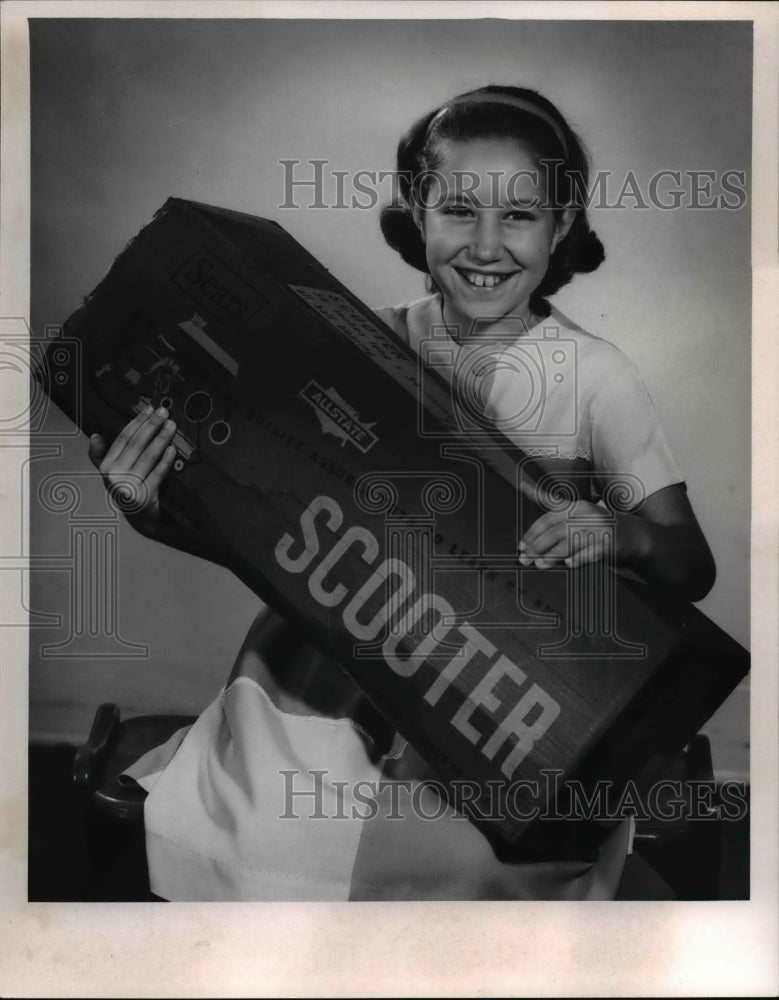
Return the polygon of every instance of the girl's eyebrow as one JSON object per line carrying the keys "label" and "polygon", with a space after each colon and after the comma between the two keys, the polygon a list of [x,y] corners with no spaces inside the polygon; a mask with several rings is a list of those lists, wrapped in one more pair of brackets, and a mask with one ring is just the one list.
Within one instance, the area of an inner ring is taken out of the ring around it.
{"label": "girl's eyebrow", "polygon": [[459,203],[467,203],[475,201],[479,201],[478,197],[474,198],[473,193],[469,191],[463,192],[459,191],[452,193],[447,193],[444,199],[444,204]]}
{"label": "girl's eyebrow", "polygon": [[538,208],[541,202],[540,196],[532,195],[526,198],[514,197],[507,197],[505,201],[494,193],[481,192],[468,189],[460,190],[448,190],[438,204],[437,208],[463,208],[492,209],[509,212],[516,211],[532,211]]}
{"label": "girl's eyebrow", "polygon": [[537,208],[540,200],[536,197],[525,199],[510,198],[503,202],[499,200],[494,206],[490,197],[484,198],[470,191],[446,195],[442,204],[447,206],[454,205],[465,205],[469,206],[473,204],[486,207],[496,207],[510,209],[519,209],[524,210]]}
{"label": "girl's eyebrow", "polygon": [[532,197],[527,199],[508,199],[507,204],[509,207],[519,209],[532,209],[538,207],[539,203],[539,199],[536,197]]}

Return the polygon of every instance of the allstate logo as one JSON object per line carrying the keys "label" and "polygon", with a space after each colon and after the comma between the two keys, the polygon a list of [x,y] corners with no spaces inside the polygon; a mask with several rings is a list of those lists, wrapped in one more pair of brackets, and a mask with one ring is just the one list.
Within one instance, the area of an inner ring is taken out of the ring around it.
{"label": "allstate logo", "polygon": [[348,441],[365,455],[379,440],[372,430],[376,423],[362,423],[356,410],[347,403],[333,387],[323,388],[315,380],[311,380],[299,391],[298,396],[305,401],[314,409],[323,431],[340,439],[342,448]]}

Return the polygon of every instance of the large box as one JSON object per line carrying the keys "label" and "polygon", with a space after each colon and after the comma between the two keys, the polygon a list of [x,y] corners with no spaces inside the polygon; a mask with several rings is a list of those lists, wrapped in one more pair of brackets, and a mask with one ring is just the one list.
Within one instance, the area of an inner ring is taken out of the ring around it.
{"label": "large box", "polygon": [[[117,259],[106,278],[62,330],[57,357],[69,352],[72,379],[50,378],[48,392],[87,431],[112,436],[148,402],[167,405],[178,425],[176,462],[161,497],[169,513],[218,542],[238,576],[341,662],[374,703],[465,802],[473,819],[511,842],[523,835],[553,788],[575,778],[586,789],[605,779],[620,785],[655,761],[666,760],[692,737],[749,669],[747,652],[696,609],[622,577],[601,563],[580,570],[520,568],[516,559],[518,540],[541,511],[532,496],[539,469],[506,438],[454,400],[433,338],[419,357],[275,223],[225,210],[171,198]],[[80,401],[66,389],[80,379]],[[606,530],[574,523],[572,530]]]}

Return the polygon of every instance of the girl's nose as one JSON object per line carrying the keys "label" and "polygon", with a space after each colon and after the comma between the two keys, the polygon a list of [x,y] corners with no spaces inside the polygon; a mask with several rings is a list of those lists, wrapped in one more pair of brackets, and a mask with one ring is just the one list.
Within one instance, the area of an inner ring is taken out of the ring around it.
{"label": "girl's nose", "polygon": [[476,230],[471,250],[474,259],[484,262],[492,261],[500,257],[502,252],[502,245],[500,227],[492,220],[481,220]]}

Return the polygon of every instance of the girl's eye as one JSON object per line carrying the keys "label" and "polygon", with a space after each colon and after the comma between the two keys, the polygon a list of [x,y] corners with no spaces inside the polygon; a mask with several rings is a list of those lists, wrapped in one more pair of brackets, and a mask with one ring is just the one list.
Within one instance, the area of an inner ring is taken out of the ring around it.
{"label": "girl's eye", "polygon": [[472,210],[469,206],[453,205],[449,205],[444,208],[445,214],[458,218],[464,218],[468,217],[472,214]]}
{"label": "girl's eye", "polygon": [[534,216],[532,212],[528,210],[516,210],[509,213],[507,217],[510,221],[530,221],[534,219]]}

